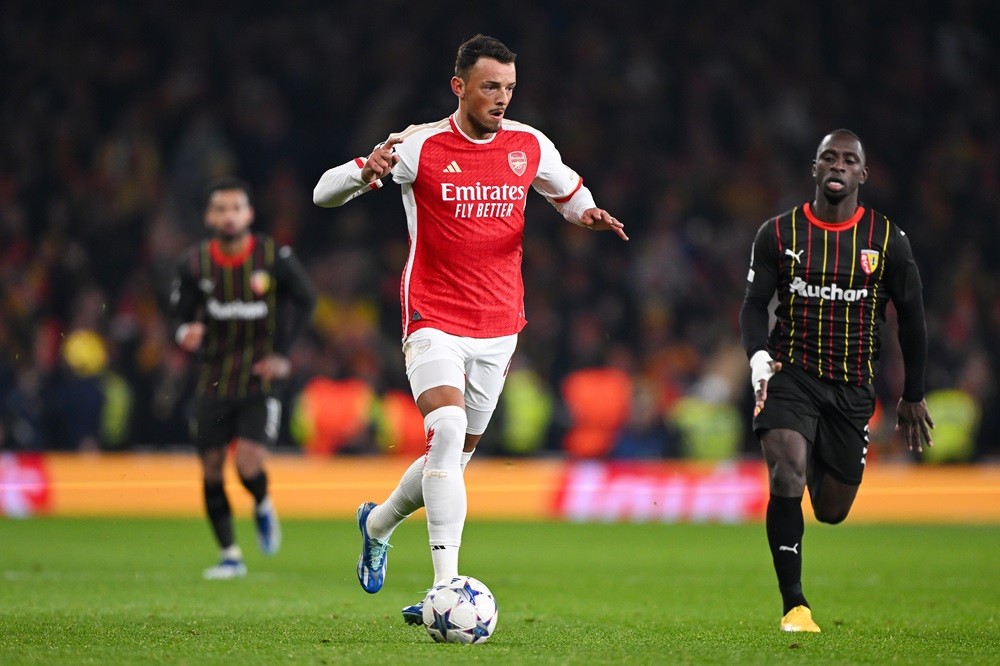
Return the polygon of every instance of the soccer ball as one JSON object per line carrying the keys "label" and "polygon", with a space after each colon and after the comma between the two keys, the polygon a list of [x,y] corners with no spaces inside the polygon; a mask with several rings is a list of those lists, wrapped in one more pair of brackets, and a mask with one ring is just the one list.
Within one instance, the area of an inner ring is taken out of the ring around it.
{"label": "soccer ball", "polygon": [[423,622],[428,633],[435,641],[468,644],[485,643],[496,628],[498,611],[495,598],[485,584],[474,578],[467,576],[458,576],[445,583],[435,585],[427,594],[423,603]]}

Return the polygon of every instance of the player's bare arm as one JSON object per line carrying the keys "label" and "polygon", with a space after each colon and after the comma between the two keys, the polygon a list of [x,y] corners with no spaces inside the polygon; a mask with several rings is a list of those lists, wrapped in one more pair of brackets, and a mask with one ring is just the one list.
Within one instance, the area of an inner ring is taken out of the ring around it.
{"label": "player's bare arm", "polygon": [[934,445],[930,430],[935,426],[929,412],[925,400],[917,402],[910,402],[901,398],[897,406],[897,422],[894,430],[901,433],[908,449],[912,451],[922,452],[924,444],[929,447]]}
{"label": "player's bare arm", "polygon": [[580,225],[595,231],[612,231],[624,241],[628,241],[629,238],[624,231],[624,224],[605,210],[598,208],[590,208],[583,212],[580,221]]}
{"label": "player's bare arm", "polygon": [[393,169],[400,159],[393,149],[395,145],[402,143],[403,139],[399,137],[392,137],[374,149],[367,159],[361,173],[361,177],[364,182],[369,184],[390,174]]}

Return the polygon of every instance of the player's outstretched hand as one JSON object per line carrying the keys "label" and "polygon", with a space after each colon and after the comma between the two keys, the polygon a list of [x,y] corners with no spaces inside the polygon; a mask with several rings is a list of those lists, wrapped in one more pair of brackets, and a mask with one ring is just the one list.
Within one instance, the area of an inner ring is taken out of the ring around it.
{"label": "player's outstretched hand", "polygon": [[367,159],[361,173],[362,180],[369,184],[388,175],[401,158],[394,152],[394,146],[403,142],[402,138],[396,136],[390,138],[382,144],[376,147]]}
{"label": "player's outstretched hand", "polygon": [[597,231],[605,231],[610,230],[614,232],[623,240],[628,241],[629,238],[624,231],[624,224],[618,220],[605,210],[597,208],[592,208],[585,211],[581,217],[580,224],[585,227]]}
{"label": "player's outstretched hand", "polygon": [[253,373],[265,380],[285,379],[291,374],[291,363],[289,359],[281,355],[273,354],[263,358],[254,364],[252,368]]}
{"label": "player's outstretched hand", "polygon": [[909,402],[900,398],[897,407],[897,422],[894,430],[901,433],[908,449],[912,451],[922,452],[924,443],[929,447],[933,444],[930,430],[935,427],[924,399],[917,402]]}

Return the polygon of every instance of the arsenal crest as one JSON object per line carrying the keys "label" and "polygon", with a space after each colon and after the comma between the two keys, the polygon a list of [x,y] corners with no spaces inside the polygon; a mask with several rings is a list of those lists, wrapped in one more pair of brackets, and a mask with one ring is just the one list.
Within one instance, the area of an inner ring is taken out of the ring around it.
{"label": "arsenal crest", "polygon": [[873,250],[860,250],[860,264],[862,269],[866,275],[871,275],[877,268],[879,264],[879,260],[880,252]]}
{"label": "arsenal crest", "polygon": [[270,274],[266,271],[262,270],[252,272],[250,279],[250,285],[252,290],[257,297],[262,296],[268,292],[270,288],[271,282]]}
{"label": "arsenal crest", "polygon": [[513,172],[518,176],[522,176],[527,168],[527,155],[522,151],[513,151],[508,154],[508,163]]}

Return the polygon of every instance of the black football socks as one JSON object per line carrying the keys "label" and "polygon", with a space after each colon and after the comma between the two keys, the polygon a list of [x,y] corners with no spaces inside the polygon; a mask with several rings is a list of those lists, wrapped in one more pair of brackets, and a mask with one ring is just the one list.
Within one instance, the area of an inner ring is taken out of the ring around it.
{"label": "black football socks", "polygon": [[258,475],[252,478],[244,478],[241,474],[240,479],[245,488],[250,492],[254,499],[257,506],[267,497],[268,491],[268,478],[265,471],[261,470]]}
{"label": "black football socks", "polygon": [[234,536],[232,514],[230,505],[224,489],[224,485],[220,482],[216,483],[204,482],[204,497],[207,514],[217,541],[222,549],[226,549],[234,545]]}
{"label": "black football socks", "polygon": [[803,595],[801,583],[802,559],[802,539],[804,532],[804,521],[801,504],[802,497],[782,497],[770,495],[766,516],[766,531],[784,607],[783,615],[798,605],[810,606]]}

